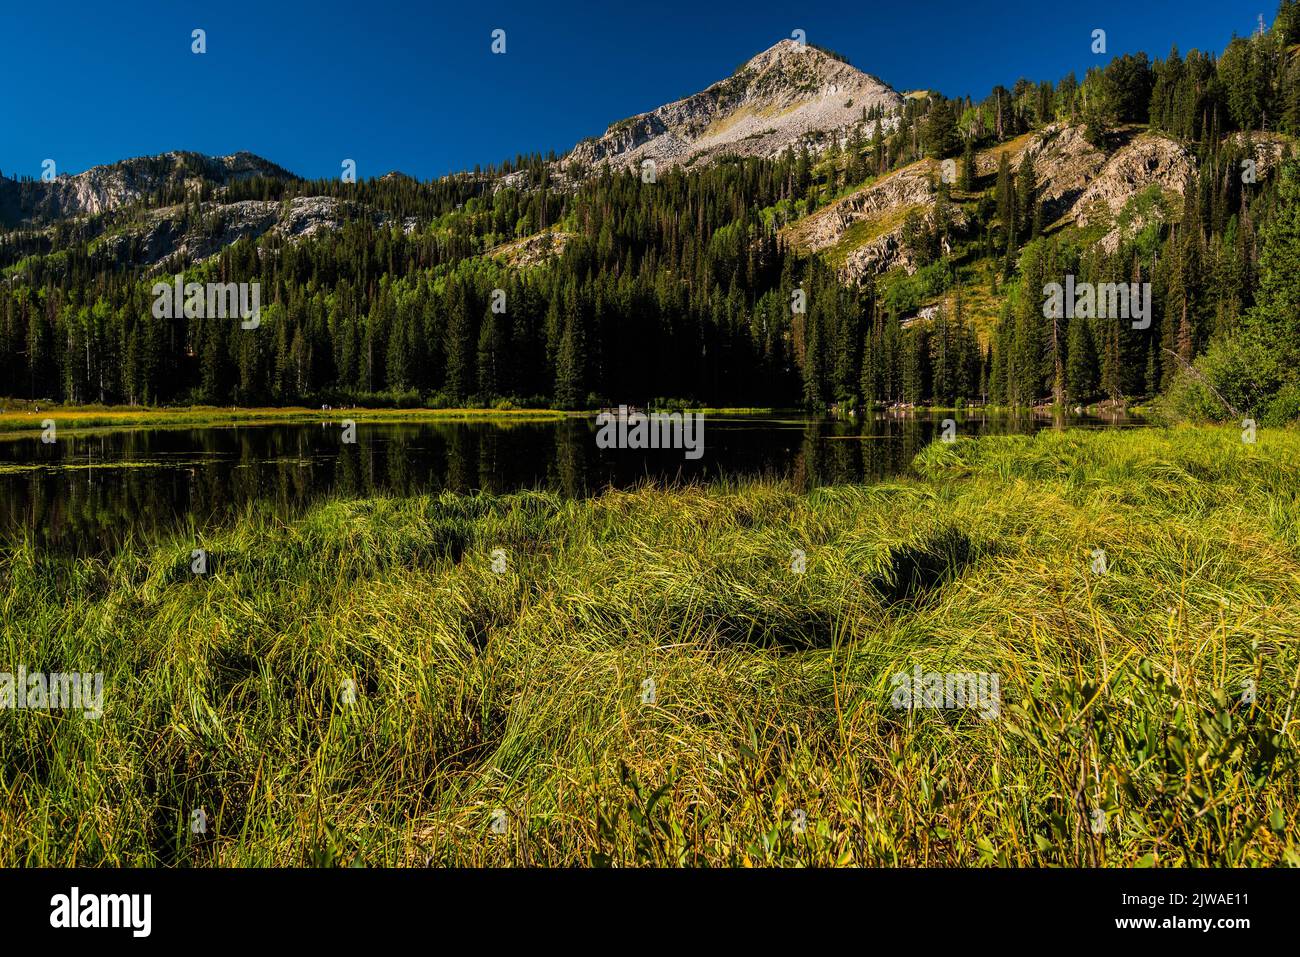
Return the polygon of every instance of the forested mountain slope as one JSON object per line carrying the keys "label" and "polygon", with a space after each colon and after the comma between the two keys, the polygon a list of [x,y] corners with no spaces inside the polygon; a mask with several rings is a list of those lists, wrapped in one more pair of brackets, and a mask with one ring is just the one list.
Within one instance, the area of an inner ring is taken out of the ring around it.
{"label": "forested mountain slope", "polygon": [[[50,181],[0,178],[0,395],[82,402],[387,402],[440,405],[509,402],[574,408],[666,398],[720,405],[1123,403],[1167,393],[1205,414],[1254,413],[1287,418],[1296,389],[1288,311],[1300,262],[1294,223],[1300,179],[1292,159],[1300,123],[1300,14],[1286,0],[1270,29],[1212,52],[1124,55],[1077,76],[1001,85],[979,100],[897,92],[828,51],[783,40],[707,90],[619,122],[565,156],[531,156],[425,183],[397,174],[354,182],[304,179],[247,152],[219,158],[180,152],[116,163]],[[262,312],[256,329],[220,316],[156,317],[154,285],[182,272],[187,282],[259,283]],[[1149,284],[1150,315],[1144,323],[1093,315],[1047,316],[1043,289],[1070,276],[1073,283]]]}

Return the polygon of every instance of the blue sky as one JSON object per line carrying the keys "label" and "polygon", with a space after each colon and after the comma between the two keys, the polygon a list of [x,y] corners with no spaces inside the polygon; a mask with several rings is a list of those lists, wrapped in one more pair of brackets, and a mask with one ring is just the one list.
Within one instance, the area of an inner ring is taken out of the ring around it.
{"label": "blue sky", "polygon": [[[312,3],[231,0],[221,3],[79,0],[54,4],[5,0],[0,11],[0,70],[8,83],[0,111],[0,172],[39,177],[43,158],[54,158],[59,172],[180,148],[221,155],[246,148],[304,176],[335,176],[344,158],[355,158],[362,179],[396,169],[425,179],[528,152],[565,151],[581,138],[601,133],[610,122],[702,89],[796,28],[901,90],[929,86],[950,95],[983,96],[997,81],[1010,85],[1016,78],[1055,79],[1121,52],[1143,50],[1162,58],[1171,47],[1221,50],[1233,33],[1251,33],[1260,13],[1271,23],[1277,0],[1032,2],[785,2],[717,0],[706,2],[464,3],[318,0]],[[1092,29],[1107,30],[1107,57],[1090,52]],[[506,30],[506,55],[492,55],[490,33],[497,27]],[[206,29],[207,54],[191,53],[191,30]]]}

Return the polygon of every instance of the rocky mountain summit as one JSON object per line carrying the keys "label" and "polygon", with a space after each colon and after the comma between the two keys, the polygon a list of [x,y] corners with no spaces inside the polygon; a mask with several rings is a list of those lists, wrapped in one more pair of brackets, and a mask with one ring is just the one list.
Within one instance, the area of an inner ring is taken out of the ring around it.
{"label": "rocky mountain summit", "polygon": [[659,166],[686,164],[725,153],[771,157],[801,142],[824,143],[861,120],[865,112],[880,106],[888,116],[902,107],[902,97],[887,84],[816,47],[787,39],[756,55],[730,76],[691,96],[612,124],[603,136],[578,144],[563,162],[564,169],[602,164],[636,165],[649,158]]}
{"label": "rocky mountain summit", "polygon": [[20,181],[0,178],[0,210],[8,221],[22,220],[37,223],[71,217],[101,214],[127,206],[172,187],[182,187],[188,192],[198,190],[205,184],[219,189],[235,181],[257,177],[293,179],[293,175],[271,162],[248,152],[239,152],[226,156],[210,156],[188,151],[174,151],[155,156],[134,158],[92,168],[75,175],[62,174],[47,182],[43,180]]}

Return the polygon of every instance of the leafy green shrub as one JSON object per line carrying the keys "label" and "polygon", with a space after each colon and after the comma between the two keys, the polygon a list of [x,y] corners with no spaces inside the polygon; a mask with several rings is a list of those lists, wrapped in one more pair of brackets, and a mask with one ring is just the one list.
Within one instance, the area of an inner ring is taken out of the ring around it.
{"label": "leafy green shrub", "polygon": [[1255,336],[1244,335],[1215,341],[1194,364],[1194,372],[1184,371],[1177,376],[1167,393],[1157,405],[1163,416],[1174,420],[1225,421],[1234,416],[1229,404],[1241,415],[1262,415],[1291,374],[1281,366],[1274,352]]}
{"label": "leafy green shrub", "polygon": [[1284,385],[1268,406],[1268,410],[1263,417],[1263,423],[1272,426],[1282,426],[1293,422],[1300,418],[1300,382],[1293,381]]}

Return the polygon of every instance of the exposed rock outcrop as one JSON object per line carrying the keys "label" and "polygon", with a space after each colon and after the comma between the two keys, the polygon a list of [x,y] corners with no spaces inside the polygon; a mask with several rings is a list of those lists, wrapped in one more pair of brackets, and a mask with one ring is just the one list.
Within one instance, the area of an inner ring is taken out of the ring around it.
{"label": "exposed rock outcrop", "polygon": [[1082,227],[1107,214],[1115,217],[1133,196],[1153,185],[1178,193],[1186,189],[1195,171],[1195,160],[1189,151],[1176,141],[1157,133],[1147,133],[1138,137],[1115,153],[1079,197],[1074,209],[1074,221]]}
{"label": "exposed rock outcrop", "polygon": [[1007,153],[1011,172],[1019,172],[1020,164],[1027,158],[1032,162],[1040,200],[1044,203],[1045,220],[1050,222],[1065,214],[1107,163],[1106,153],[1086,140],[1083,127],[1057,123],[980,152],[976,160],[977,175],[982,177],[996,174],[1002,153]]}
{"label": "exposed rock outcrop", "polygon": [[[795,246],[811,252],[828,252],[846,280],[857,281],[866,275],[901,266],[911,272],[917,265],[902,242],[903,228],[908,215],[915,212],[927,226],[934,226],[938,212],[936,184],[940,174],[939,165],[930,160],[923,160],[898,170],[788,226],[784,232],[785,238]],[[959,229],[965,225],[966,216],[956,204],[948,205],[949,224]]]}
{"label": "exposed rock outcrop", "polygon": [[1144,133],[1115,153],[1074,203],[1071,215],[1076,225],[1083,227],[1098,223],[1115,224],[1099,242],[1109,252],[1113,252],[1124,239],[1164,215],[1159,203],[1135,213],[1126,224],[1114,223],[1133,199],[1155,187],[1163,194],[1183,194],[1191,182],[1195,171],[1195,158],[1188,149],[1173,139],[1157,133]]}
{"label": "exposed rock outcrop", "polygon": [[1291,138],[1283,134],[1264,132],[1235,132],[1227,139],[1231,144],[1241,149],[1256,161],[1255,173],[1257,181],[1262,180],[1272,173],[1284,159],[1294,152],[1295,144]]}
{"label": "exposed rock outcrop", "polygon": [[1027,159],[1033,164],[1033,170],[1038,187],[1038,196],[1043,205],[1045,221],[1050,222],[1067,212],[1084,193],[1090,184],[1107,164],[1106,153],[1086,141],[1083,126],[1066,126],[1054,124],[1032,137],[1020,157],[1020,161]]}
{"label": "exposed rock outcrop", "polygon": [[490,250],[488,255],[501,259],[515,268],[525,268],[537,265],[549,258],[561,255],[572,237],[570,233],[560,230],[551,229],[541,233],[504,243]]}
{"label": "exposed rock outcrop", "polygon": [[790,225],[786,232],[787,238],[796,246],[814,252],[826,249],[838,243],[855,223],[886,218],[892,211],[906,207],[932,205],[936,165],[926,160],[896,171]]}
{"label": "exposed rock outcrop", "polygon": [[338,230],[344,221],[368,217],[378,226],[388,222],[384,215],[357,204],[328,197],[300,197],[286,203],[270,201],[244,201],[226,204],[209,203],[202,206],[202,218],[196,222],[187,220],[182,207],[169,207],[153,211],[140,223],[101,238],[95,245],[95,254],[123,264],[157,265],[174,256],[198,262],[219,254],[221,250],[243,238],[255,239],[269,233],[279,234],[287,240],[294,241]]}
{"label": "exposed rock outcrop", "polygon": [[213,157],[186,151],[177,151],[149,157],[139,157],[92,168],[74,175],[60,174],[49,182],[37,180],[20,184],[11,180],[0,180],[0,189],[10,194],[6,205],[12,209],[11,218],[40,222],[109,212],[147,198],[167,187],[183,186],[186,192],[198,191],[204,184],[219,188],[239,180],[260,177],[290,180],[295,178],[282,168],[249,152]]}

